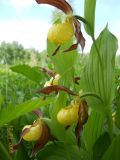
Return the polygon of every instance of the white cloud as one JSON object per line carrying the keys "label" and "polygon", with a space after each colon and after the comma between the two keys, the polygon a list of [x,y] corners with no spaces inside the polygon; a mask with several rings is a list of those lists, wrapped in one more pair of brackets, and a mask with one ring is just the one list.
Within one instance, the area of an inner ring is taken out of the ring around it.
{"label": "white cloud", "polygon": [[24,47],[28,48],[32,47],[40,51],[43,51],[41,50],[46,49],[46,43],[47,33],[50,26],[50,24],[46,22],[32,20],[30,21],[23,21],[15,20],[11,20],[9,21],[0,21],[0,42],[4,41],[8,42],[17,41],[23,45]]}
{"label": "white cloud", "polygon": [[12,6],[19,12],[23,9],[25,9],[32,6],[32,5],[36,3],[35,0],[9,0],[9,4]]}

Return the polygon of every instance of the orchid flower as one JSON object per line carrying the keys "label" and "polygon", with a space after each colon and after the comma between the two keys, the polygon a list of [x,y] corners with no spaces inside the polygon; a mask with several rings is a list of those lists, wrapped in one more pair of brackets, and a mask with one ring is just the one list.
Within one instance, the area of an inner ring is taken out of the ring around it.
{"label": "orchid flower", "polygon": [[[59,9],[65,13],[68,17],[68,19],[71,19],[71,23],[73,26],[74,30],[74,34],[76,38],[77,42],[78,43],[74,44],[64,51],[65,52],[70,51],[76,49],[79,44],[80,44],[80,45],[82,49],[82,52],[85,46],[85,38],[84,38],[82,33],[81,30],[81,24],[78,19],[79,19],[78,16],[74,16],[73,14],[73,10],[69,3],[64,0],[37,0],[35,1],[39,4],[47,4],[55,7]],[[62,44],[60,44],[53,54],[54,56],[57,53],[60,48],[60,45]],[[66,30],[67,33],[67,29],[63,32],[62,31],[63,35]],[[65,28],[65,24],[63,27]],[[59,28],[60,30],[60,27],[58,26]],[[55,29],[54,27],[53,31]],[[56,24],[58,25],[59,25],[60,24]],[[71,31],[72,33],[72,28]],[[58,35],[57,37],[59,37]],[[66,39],[68,39],[67,37]],[[53,35],[53,32],[52,33]]]}

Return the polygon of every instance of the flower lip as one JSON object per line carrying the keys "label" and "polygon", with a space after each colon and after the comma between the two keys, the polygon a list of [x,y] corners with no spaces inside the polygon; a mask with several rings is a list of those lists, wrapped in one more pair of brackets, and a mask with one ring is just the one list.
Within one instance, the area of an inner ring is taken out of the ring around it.
{"label": "flower lip", "polygon": [[72,8],[69,4],[70,3],[68,3],[64,0],[37,0],[35,1],[39,4],[48,4],[53,6],[61,10],[66,14],[72,14],[73,13],[73,9]]}

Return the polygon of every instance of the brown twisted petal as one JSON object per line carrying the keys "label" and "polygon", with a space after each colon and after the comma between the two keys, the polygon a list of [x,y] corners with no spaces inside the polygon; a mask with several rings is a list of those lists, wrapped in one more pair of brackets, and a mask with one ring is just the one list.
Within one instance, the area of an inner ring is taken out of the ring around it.
{"label": "brown twisted petal", "polygon": [[44,68],[40,67],[41,71],[48,74],[50,77],[55,77],[56,73],[56,72],[47,68],[43,67]]}
{"label": "brown twisted petal", "polygon": [[71,6],[64,0],[37,0],[35,1],[39,4],[48,4],[53,6],[61,10],[65,13],[68,14],[72,14],[73,12],[73,10]]}
{"label": "brown twisted petal", "polygon": [[41,117],[43,116],[41,110],[39,109],[34,110],[32,111],[36,116],[40,118]]}
{"label": "brown twisted petal", "polygon": [[32,150],[31,157],[35,156],[38,152],[38,151],[44,147],[44,146],[51,138],[50,130],[46,124],[45,125],[44,123],[43,128],[42,134],[40,138],[33,148]]}
{"label": "brown twisted petal", "polygon": [[78,113],[78,120],[77,125],[75,129],[75,132],[77,140],[78,146],[80,146],[80,141],[81,133],[83,129],[83,125],[87,122],[88,116],[88,106],[86,101],[84,100],[80,103]]}
{"label": "brown twisted petal", "polygon": [[13,147],[14,151],[19,148],[21,142],[23,137],[29,132],[32,126],[28,128],[26,128],[22,131],[20,135],[20,139],[17,144],[14,144]]}
{"label": "brown twisted petal", "polygon": [[71,45],[68,49],[64,50],[63,53],[75,50],[76,48],[77,50],[78,43]]}
{"label": "brown twisted petal", "polygon": [[82,52],[85,46],[85,38],[84,38],[82,33],[81,30],[81,25],[79,21],[74,17],[74,21],[75,31],[75,36],[77,40],[77,44],[78,42],[81,46],[82,50]]}
{"label": "brown twisted petal", "polygon": [[60,91],[62,91],[66,92],[71,95],[75,96],[79,96],[77,95],[79,94],[75,93],[68,88],[64,87],[66,86],[52,85],[54,86],[49,86],[42,88],[44,89],[38,90],[37,89],[36,93],[42,93],[48,95],[51,93],[56,92],[56,93]]}

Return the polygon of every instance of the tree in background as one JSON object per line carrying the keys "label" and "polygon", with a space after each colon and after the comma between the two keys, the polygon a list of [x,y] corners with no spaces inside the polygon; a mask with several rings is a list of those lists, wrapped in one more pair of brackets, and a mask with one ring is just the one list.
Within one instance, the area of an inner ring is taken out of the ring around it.
{"label": "tree in background", "polygon": [[15,41],[11,43],[3,42],[1,43],[0,48],[0,63],[3,64],[7,64],[9,65],[14,64],[18,62],[22,62],[20,61],[24,62],[29,59],[30,59],[30,51],[29,51],[25,49],[24,48],[22,45]]}

